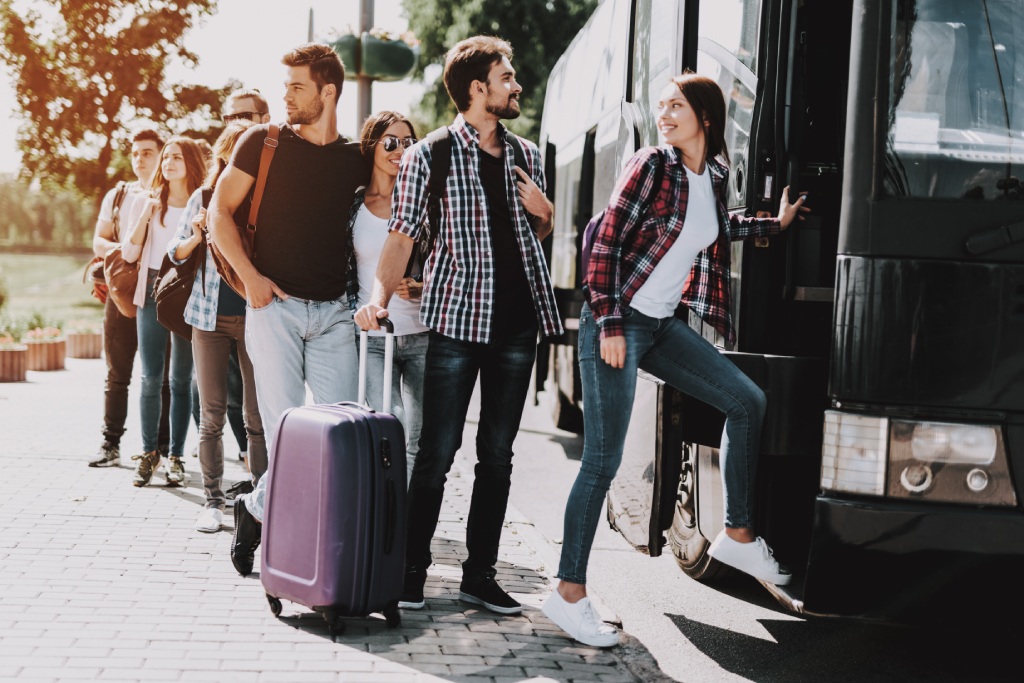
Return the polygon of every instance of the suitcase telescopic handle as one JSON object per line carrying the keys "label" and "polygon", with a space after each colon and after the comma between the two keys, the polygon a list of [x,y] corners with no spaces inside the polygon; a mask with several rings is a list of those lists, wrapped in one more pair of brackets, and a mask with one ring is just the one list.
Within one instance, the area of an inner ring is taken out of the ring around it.
{"label": "suitcase telescopic handle", "polygon": [[[387,317],[378,321],[379,325],[385,330],[385,345],[383,391],[383,403],[382,412],[392,413],[392,381],[394,346],[394,325]],[[358,377],[358,403],[367,406],[366,393],[368,343],[368,334],[367,330],[360,330],[360,343]]]}

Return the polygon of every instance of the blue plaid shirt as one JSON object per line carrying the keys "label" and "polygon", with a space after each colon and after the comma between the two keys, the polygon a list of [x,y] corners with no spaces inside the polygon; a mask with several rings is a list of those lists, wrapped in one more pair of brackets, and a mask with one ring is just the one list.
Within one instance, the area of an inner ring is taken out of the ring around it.
{"label": "blue plaid shirt", "polygon": [[[203,270],[201,266],[197,269],[192,291],[184,312],[184,321],[195,328],[205,331],[216,331],[217,311],[220,287],[222,280],[217,271],[211,252],[207,248],[206,255],[205,282],[205,292],[202,284]],[[172,262],[179,264],[185,262],[174,257],[178,247],[192,236],[193,232],[191,222],[202,207],[202,188],[192,194],[181,217],[175,234],[168,243],[168,253]]]}
{"label": "blue plaid shirt", "polygon": [[[480,177],[479,134],[460,114],[451,126],[452,157],[434,250],[427,262],[421,317],[422,322],[436,332],[461,341],[488,343],[492,341],[495,264],[492,251],[490,218],[487,199]],[[562,334],[562,327],[555,303],[547,265],[539,240],[531,227],[514,183],[514,152],[504,127],[499,124],[499,135],[505,140],[506,190],[526,277],[530,285],[540,330],[545,337]],[[388,228],[416,239],[427,216],[430,149],[422,140],[403,155],[393,197],[393,215]],[[533,143],[522,139],[531,177],[543,192],[546,186],[539,150]]]}

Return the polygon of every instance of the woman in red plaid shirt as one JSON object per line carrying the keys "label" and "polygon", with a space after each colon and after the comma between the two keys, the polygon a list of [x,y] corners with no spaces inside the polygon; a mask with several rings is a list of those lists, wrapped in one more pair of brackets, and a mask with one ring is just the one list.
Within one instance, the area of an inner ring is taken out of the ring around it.
{"label": "woman in red plaid shirt", "polygon": [[721,448],[725,505],[725,527],[708,550],[717,560],[754,576],[780,585],[790,582],[790,573],[779,565],[766,543],[752,531],[752,483],[766,401],[765,393],[703,337],[674,315],[681,302],[731,341],[735,338],[729,308],[730,241],[779,233],[803,210],[804,196],[791,205],[784,189],[778,218],[747,218],[727,213],[724,200],[728,179],[728,156],[724,136],[726,113],[723,92],[713,80],[689,72],[673,79],[660,95],[657,124],[665,145],[641,149],[628,161],[598,228],[585,277],[588,293],[579,326],[579,357],[585,412],[585,439],[581,468],[567,502],[558,587],[544,605],[544,612],[575,639],[593,646],[610,646],[618,643],[618,631],[598,618],[586,596],[586,567],[606,492],[620,465],[630,413],[621,409],[633,403],[638,367],[722,411],[727,417]]}

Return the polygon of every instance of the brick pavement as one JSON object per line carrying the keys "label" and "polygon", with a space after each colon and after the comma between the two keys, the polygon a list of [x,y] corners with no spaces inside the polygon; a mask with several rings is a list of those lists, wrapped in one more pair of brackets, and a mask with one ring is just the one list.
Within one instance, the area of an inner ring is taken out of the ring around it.
{"label": "brick pavement", "polygon": [[[526,606],[522,616],[500,618],[457,601],[471,473],[464,462],[453,470],[434,547],[435,563],[426,587],[427,610],[403,613],[403,627],[391,630],[380,617],[351,621],[345,633],[332,638],[322,618],[286,600],[282,619],[272,617],[256,572],[244,580],[235,573],[228,558],[232,519],[229,511],[220,534],[199,534],[191,528],[203,502],[197,459],[185,457],[190,482],[182,489],[165,488],[160,473],[148,488],[133,488],[129,455],[139,451],[136,372],[121,468],[91,469],[83,461],[99,445],[104,367],[103,361],[68,359],[66,371],[30,374],[28,383],[0,384],[0,461],[4,483],[0,504],[0,679],[23,681],[99,680],[104,681],[283,681],[287,682],[560,681],[626,682],[657,677],[655,667],[639,643],[607,651],[574,645],[538,611],[550,588],[552,547],[512,508],[502,540],[498,580]],[[228,436],[226,477],[231,483],[244,473]],[[197,441],[194,430],[189,435],[189,448]]]}

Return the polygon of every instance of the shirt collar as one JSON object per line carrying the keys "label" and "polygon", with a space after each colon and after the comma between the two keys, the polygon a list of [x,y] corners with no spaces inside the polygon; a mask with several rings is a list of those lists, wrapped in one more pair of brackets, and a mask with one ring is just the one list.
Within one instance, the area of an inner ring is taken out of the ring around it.
{"label": "shirt collar", "polygon": [[[459,138],[468,147],[475,146],[479,147],[480,134],[473,126],[466,121],[463,114],[459,113],[450,128],[453,136]],[[503,143],[506,141],[506,128],[499,122],[497,125],[498,134]]]}

